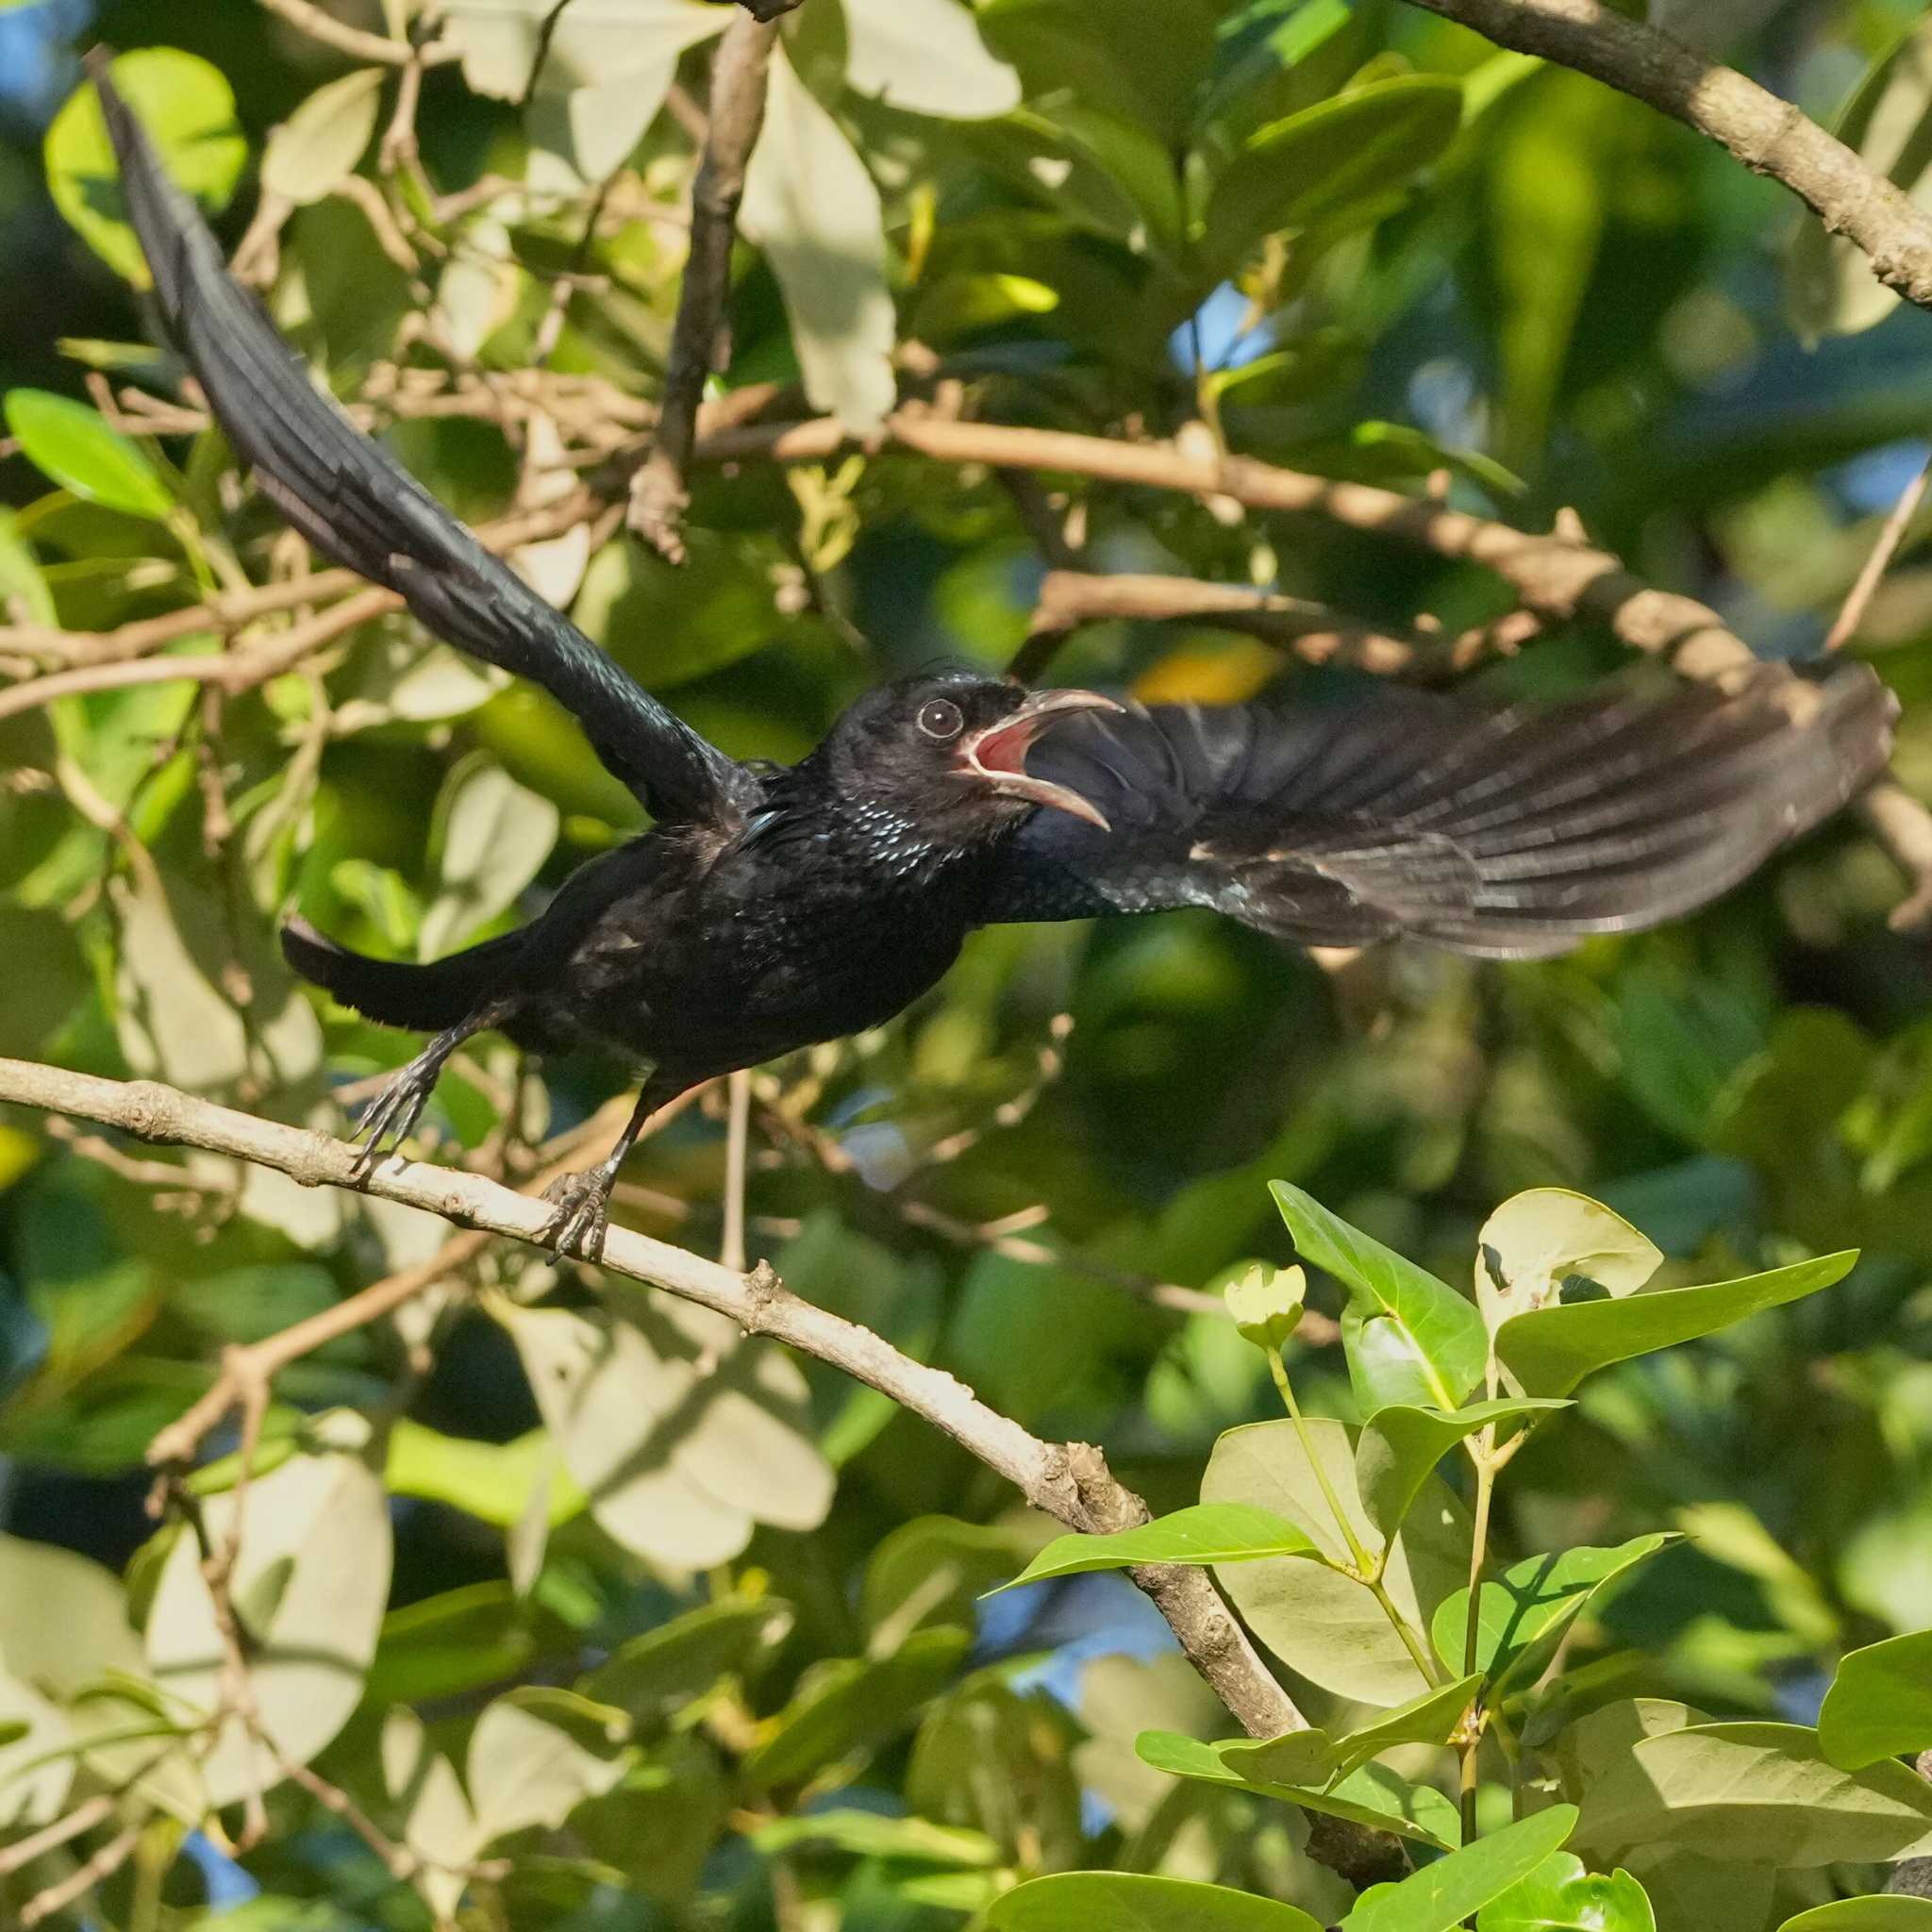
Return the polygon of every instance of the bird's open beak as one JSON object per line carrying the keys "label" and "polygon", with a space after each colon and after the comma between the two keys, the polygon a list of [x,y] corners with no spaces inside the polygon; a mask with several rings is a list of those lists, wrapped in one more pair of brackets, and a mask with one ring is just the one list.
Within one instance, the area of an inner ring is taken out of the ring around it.
{"label": "bird's open beak", "polygon": [[1124,707],[1108,697],[1083,690],[1056,690],[1033,694],[1016,712],[965,740],[958,750],[958,769],[1000,793],[1067,813],[1108,832],[1109,822],[1087,798],[1070,789],[1029,774],[1025,769],[1026,755],[1038,735],[1057,715],[1078,710],[1122,710]]}

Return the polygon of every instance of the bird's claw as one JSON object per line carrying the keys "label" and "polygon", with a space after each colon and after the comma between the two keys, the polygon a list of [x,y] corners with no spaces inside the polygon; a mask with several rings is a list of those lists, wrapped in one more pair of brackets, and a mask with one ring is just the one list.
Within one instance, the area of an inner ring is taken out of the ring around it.
{"label": "bird's claw", "polygon": [[544,1198],[558,1208],[542,1231],[542,1239],[560,1254],[593,1262],[601,1258],[608,1227],[608,1204],[612,1176],[602,1167],[560,1176],[544,1191]]}
{"label": "bird's claw", "polygon": [[413,1063],[403,1068],[383,1087],[357,1124],[352,1142],[358,1150],[353,1172],[358,1181],[366,1179],[386,1154],[394,1152],[414,1130],[434,1089],[436,1075],[433,1071],[425,1074]]}

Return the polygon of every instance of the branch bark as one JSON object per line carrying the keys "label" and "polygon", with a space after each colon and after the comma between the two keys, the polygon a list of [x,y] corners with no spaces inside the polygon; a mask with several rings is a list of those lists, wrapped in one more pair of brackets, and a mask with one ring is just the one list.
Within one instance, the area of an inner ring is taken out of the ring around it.
{"label": "branch bark", "polygon": [[684,559],[681,523],[690,499],[686,479],[706,380],[717,366],[728,302],[736,227],[749,160],[764,120],[769,65],[779,29],[774,16],[756,11],[734,18],[720,42],[712,73],[708,129],[692,189],[691,243],[669,356],[658,425],[651,452],[632,479],[628,521],[634,529],[674,563]]}
{"label": "branch bark", "polygon": [[1922,308],[1932,308],[1932,216],[1794,106],[1672,36],[1593,0],[1410,0],[1413,5],[1467,26],[1504,47],[1550,59],[1634,96],[1719,143],[1747,167],[1779,181],[1807,203],[1834,233],[1843,234],[1868,257],[1878,278]]}
{"label": "branch bark", "polygon": [[[1563,530],[1541,535],[1380,488],[1284,470],[1247,457],[1194,456],[1165,442],[1129,442],[1079,433],[963,421],[902,409],[886,419],[874,441],[944,462],[1083,475],[1124,486],[1232,499],[1254,510],[1324,516],[1343,525],[1490,569],[1514,590],[1524,611],[1547,625],[1584,619],[1602,624],[1628,647],[1661,659],[1686,677],[1713,681],[1763,662],[1713,608],[1693,598],[1649,585],[1615,557]],[[1908,877],[1909,894],[1891,916],[1894,926],[1908,930],[1932,918],[1932,810],[1889,779],[1874,786],[1860,802],[1860,814]],[[848,444],[847,433],[835,418],[745,426],[700,440],[694,459],[721,463],[755,459],[819,462]],[[1539,5],[1575,7],[1585,0],[1536,0]]]}
{"label": "branch bark", "polygon": [[[627,1229],[610,1229],[601,1266],[724,1314],[750,1334],[767,1336],[837,1367],[932,1424],[1017,1488],[1028,1502],[1073,1530],[1101,1534],[1149,1521],[1147,1504],[1112,1475],[1097,1447],[1043,1441],[991,1407],[949,1373],[906,1357],[875,1333],[796,1297],[764,1263],[744,1274]],[[391,1160],[358,1178],[355,1147],[311,1131],[254,1118],[158,1083],[116,1081],[12,1059],[0,1059],[0,1101],[93,1121],[150,1142],[194,1147],[274,1169],[307,1186],[336,1186],[426,1210],[472,1230],[541,1244],[553,1208],[477,1174]],[[1307,1724],[1200,1569],[1151,1565],[1131,1574],[1173,1629],[1183,1650],[1249,1736],[1270,1738]],[[1357,1883],[1388,1874],[1395,1849],[1385,1834],[1353,1828],[1323,1839],[1324,1860]],[[448,1248],[420,1272],[427,1281],[448,1272]]]}

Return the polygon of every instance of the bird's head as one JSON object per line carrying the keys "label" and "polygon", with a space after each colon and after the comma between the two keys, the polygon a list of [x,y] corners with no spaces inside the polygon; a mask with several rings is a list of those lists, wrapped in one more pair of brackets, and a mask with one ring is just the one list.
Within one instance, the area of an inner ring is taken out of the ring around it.
{"label": "bird's head", "polygon": [[1027,772],[1027,754],[1036,738],[1056,719],[1074,710],[1121,709],[1113,700],[1080,690],[1028,691],[1011,684],[961,673],[905,678],[870,691],[848,708],[808,762],[843,795],[874,805],[917,826],[931,839],[964,846],[1010,827],[1035,808],[1059,810],[1107,830],[1103,814],[1079,792]]}

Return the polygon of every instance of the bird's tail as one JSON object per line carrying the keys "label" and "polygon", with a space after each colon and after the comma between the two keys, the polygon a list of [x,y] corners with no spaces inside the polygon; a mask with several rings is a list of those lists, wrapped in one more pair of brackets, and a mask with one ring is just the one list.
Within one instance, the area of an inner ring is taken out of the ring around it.
{"label": "bird's tail", "polygon": [[522,933],[510,933],[426,965],[374,958],[330,941],[304,920],[291,918],[281,930],[282,951],[292,970],[371,1020],[393,1026],[432,1033],[462,1024],[502,996],[507,981],[512,978],[522,945]]}

